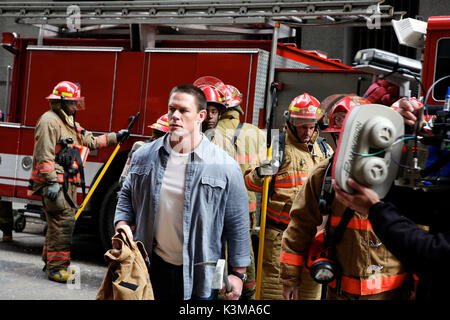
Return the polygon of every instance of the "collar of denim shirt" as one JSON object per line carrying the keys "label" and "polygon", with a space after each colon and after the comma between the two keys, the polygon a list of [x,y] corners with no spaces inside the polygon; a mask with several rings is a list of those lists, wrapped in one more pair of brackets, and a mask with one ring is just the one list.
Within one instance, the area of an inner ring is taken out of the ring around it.
{"label": "collar of denim shirt", "polygon": [[[214,146],[213,142],[212,144],[203,132],[202,134],[201,132],[202,140],[200,143],[191,153],[193,153],[196,157],[193,159],[191,155],[191,160],[195,160],[196,159],[205,161],[210,160],[212,160],[215,155],[216,154],[211,152],[211,148],[210,144]],[[156,140],[155,143],[157,143],[156,149],[159,151],[162,147],[166,154],[170,155],[171,150],[166,144],[167,139],[169,139],[169,134],[167,134],[161,138]]]}

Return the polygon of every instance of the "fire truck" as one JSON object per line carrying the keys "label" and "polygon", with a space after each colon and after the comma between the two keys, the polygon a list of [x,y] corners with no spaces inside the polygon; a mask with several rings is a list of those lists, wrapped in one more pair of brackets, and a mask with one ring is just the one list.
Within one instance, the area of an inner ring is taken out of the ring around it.
{"label": "fire truck", "polygon": [[[282,126],[282,114],[292,98],[305,91],[321,99],[335,93],[363,93],[373,81],[372,73],[348,66],[319,52],[301,50],[294,45],[279,40],[293,36],[296,27],[307,25],[329,26],[335,23],[366,24],[376,18],[384,24],[399,16],[391,7],[381,5],[382,1],[290,1],[276,2],[265,0],[246,2],[227,0],[219,2],[170,0],[162,2],[148,1],[59,2],[3,2],[0,6],[0,17],[14,17],[17,23],[36,25],[40,30],[38,38],[22,38],[14,32],[14,26],[2,33],[2,47],[15,57],[8,87],[8,102],[4,109],[5,116],[0,124],[0,199],[23,205],[15,225],[16,231],[23,229],[26,217],[34,216],[41,217],[41,198],[27,195],[27,187],[31,169],[35,126],[38,119],[49,107],[45,99],[58,81],[67,80],[80,83],[87,109],[77,112],[76,119],[84,128],[96,134],[121,130],[127,127],[129,117],[141,113],[128,139],[124,143],[101,180],[77,223],[88,227],[99,235],[105,249],[109,248],[114,229],[112,224],[120,174],[133,143],[147,139],[152,134],[149,126],[167,111],[167,100],[171,88],[182,83],[192,83],[201,76],[210,75],[235,86],[243,93],[243,115],[241,120],[265,128],[271,108],[271,83],[277,81],[283,83],[283,89],[278,94],[278,107],[274,117],[274,127]],[[441,69],[433,68],[436,59],[448,69],[448,59],[444,54],[450,33],[449,20],[429,19],[426,44],[423,79],[426,89]],[[113,147],[90,152],[85,169],[86,191],[94,184],[113,151]],[[442,97],[438,93],[429,97],[438,104]],[[78,203],[82,203],[82,194],[79,188]],[[240,36],[235,39],[224,37],[231,34]]]}

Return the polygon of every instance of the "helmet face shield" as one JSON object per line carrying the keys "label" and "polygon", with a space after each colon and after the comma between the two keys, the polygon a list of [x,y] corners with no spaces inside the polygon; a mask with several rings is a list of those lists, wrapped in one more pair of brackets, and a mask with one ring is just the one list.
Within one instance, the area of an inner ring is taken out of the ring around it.
{"label": "helmet face shield", "polygon": [[313,118],[310,119],[306,118],[298,118],[290,117],[290,119],[289,120],[294,127],[297,127],[309,124],[315,124],[317,120]]}

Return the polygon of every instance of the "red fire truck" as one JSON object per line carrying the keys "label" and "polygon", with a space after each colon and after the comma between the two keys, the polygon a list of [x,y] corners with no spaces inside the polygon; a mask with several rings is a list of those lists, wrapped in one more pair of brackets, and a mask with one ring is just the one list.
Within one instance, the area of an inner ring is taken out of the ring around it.
{"label": "red fire truck", "polygon": [[[64,80],[79,82],[86,100],[86,109],[77,113],[76,118],[86,129],[97,134],[119,130],[128,126],[128,118],[140,112],[140,117],[133,129],[130,138],[125,142],[98,186],[76,225],[87,225],[98,233],[105,247],[109,247],[113,229],[112,222],[119,177],[131,146],[135,141],[147,139],[151,134],[149,126],[161,115],[167,112],[167,98],[172,87],[182,83],[192,83],[201,76],[211,75],[235,86],[243,93],[243,121],[264,127],[271,82],[275,80],[283,83],[283,90],[279,92],[278,101],[280,106],[287,107],[291,99],[302,92],[308,92],[320,99],[335,93],[350,92],[363,93],[372,82],[372,76],[315,53],[301,50],[292,45],[278,42],[276,31],[279,25],[270,23],[272,40],[163,40],[151,42],[141,41],[137,45],[132,31],[130,38],[104,37],[74,37],[74,33],[65,33],[61,36],[45,37],[43,32],[38,39],[20,38],[11,30],[2,34],[2,46],[15,56],[5,120],[0,123],[0,134],[2,141],[0,148],[0,200],[23,204],[25,209],[20,210],[21,216],[40,215],[41,198],[27,196],[27,186],[31,168],[34,139],[34,130],[37,119],[49,108],[44,96],[49,94],[57,82]],[[39,1],[39,19],[32,15],[36,8],[24,3],[13,8],[4,3],[0,7],[0,15],[15,14],[20,23],[38,24],[45,15],[47,24],[61,25],[67,22],[54,14],[59,9],[54,2],[44,5]],[[86,19],[103,19],[102,23],[136,23],[136,16],[129,22],[134,3],[117,1],[97,6],[93,15],[86,14]],[[85,170],[87,191],[91,187],[115,148],[111,147],[90,153]],[[245,21],[245,30],[264,31],[264,25],[241,6],[237,8],[239,14],[253,20]],[[173,16],[161,16],[155,24],[167,27],[168,24],[182,26],[182,19],[172,22]],[[440,38],[427,37],[427,41],[434,41],[431,46],[445,42],[450,33],[447,23],[447,33],[440,33]],[[209,6],[203,10],[219,19],[226,19],[218,14],[221,8]],[[177,14],[186,17],[189,11],[186,5],[175,8]],[[435,55],[426,54],[424,65],[434,65]],[[275,126],[280,126],[283,108],[277,108],[281,111],[275,115]],[[155,4],[155,9],[146,7],[146,12],[155,16],[160,12]],[[119,2],[125,4],[120,9],[120,17],[113,16]],[[344,12],[358,13],[356,7],[340,9]],[[428,86],[435,75],[424,74]],[[203,26],[194,16],[188,23]],[[101,16],[108,8],[112,10],[109,15]],[[281,8],[270,8],[272,14]],[[324,15],[316,8],[315,15]],[[82,201],[80,188],[78,203]],[[140,36],[149,35],[141,30]],[[367,1],[367,5],[379,1]],[[338,19],[342,15],[336,14],[334,19]],[[79,2],[82,12],[84,3]],[[449,61],[442,56],[444,64]],[[213,31],[224,31],[218,28]]]}

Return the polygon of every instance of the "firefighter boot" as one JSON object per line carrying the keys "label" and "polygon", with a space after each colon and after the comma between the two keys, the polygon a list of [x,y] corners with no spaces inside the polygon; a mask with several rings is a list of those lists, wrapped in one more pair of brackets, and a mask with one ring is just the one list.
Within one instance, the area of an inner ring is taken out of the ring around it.
{"label": "firefighter boot", "polygon": [[74,273],[73,275],[72,270],[71,268],[68,273],[67,269],[61,269],[57,271],[54,271],[48,270],[47,273],[49,280],[55,281],[58,282],[62,282],[64,283],[68,281],[73,281],[75,278]]}
{"label": "firefighter boot", "polygon": [[6,243],[8,242],[12,242],[13,240],[13,239],[12,235],[3,235],[2,240],[2,241]]}

